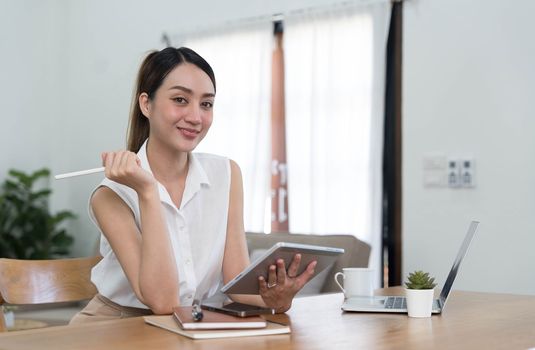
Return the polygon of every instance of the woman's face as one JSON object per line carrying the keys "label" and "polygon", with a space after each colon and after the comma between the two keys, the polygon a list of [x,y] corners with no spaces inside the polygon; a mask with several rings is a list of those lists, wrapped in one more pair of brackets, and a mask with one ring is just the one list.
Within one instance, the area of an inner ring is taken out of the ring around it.
{"label": "woman's face", "polygon": [[205,136],[211,125],[213,117],[213,107],[215,95],[214,87],[208,75],[194,64],[183,63],[173,69],[166,77],[154,95],[152,100],[140,97],[141,108],[150,123],[150,138],[155,138],[161,143],[165,144],[178,151],[189,152],[193,150]]}

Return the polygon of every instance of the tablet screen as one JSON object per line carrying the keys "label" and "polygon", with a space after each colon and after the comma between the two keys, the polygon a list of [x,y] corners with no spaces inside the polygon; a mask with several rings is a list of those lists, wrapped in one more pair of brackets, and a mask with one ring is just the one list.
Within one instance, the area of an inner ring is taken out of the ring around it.
{"label": "tablet screen", "polygon": [[316,260],[315,276],[327,267],[332,265],[340,255],[344,253],[344,249],[338,248],[283,242],[277,243],[260,257],[254,261],[243,271],[220,290],[227,294],[259,294],[258,276],[263,276],[267,280],[268,269],[270,265],[274,265],[278,259],[283,259],[287,270],[291,263],[295,254],[299,253],[302,257],[297,275],[301,274],[306,268],[310,262]]}

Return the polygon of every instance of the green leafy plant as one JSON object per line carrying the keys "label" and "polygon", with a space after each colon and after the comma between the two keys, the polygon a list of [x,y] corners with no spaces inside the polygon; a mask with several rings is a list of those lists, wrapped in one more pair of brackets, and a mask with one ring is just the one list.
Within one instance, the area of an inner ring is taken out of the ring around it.
{"label": "green leafy plant", "polygon": [[428,273],[420,270],[412,272],[408,276],[408,280],[405,284],[407,289],[432,289],[437,285],[434,282],[434,278],[430,277]]}
{"label": "green leafy plant", "polygon": [[2,185],[0,195],[0,257],[24,259],[48,259],[69,254],[69,247],[73,244],[73,239],[61,225],[65,220],[76,218],[71,211],[61,211],[55,214],[51,214],[48,207],[48,200],[52,191],[48,188],[34,189],[36,182],[41,179],[48,179],[50,173],[49,169],[44,168],[29,174],[16,170],[10,170],[9,175]]}

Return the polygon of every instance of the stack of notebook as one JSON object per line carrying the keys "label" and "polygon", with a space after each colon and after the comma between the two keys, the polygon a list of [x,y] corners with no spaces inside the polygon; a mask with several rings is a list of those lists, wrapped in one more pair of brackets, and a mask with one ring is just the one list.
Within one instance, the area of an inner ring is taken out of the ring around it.
{"label": "stack of notebook", "polygon": [[238,317],[221,313],[203,310],[204,315],[202,321],[194,322],[192,315],[192,307],[175,307],[172,316],[145,316],[144,319],[146,323],[157,326],[193,339],[205,339],[237,337],[265,335],[284,334],[290,333],[290,326],[271,322],[257,316],[249,317]]}

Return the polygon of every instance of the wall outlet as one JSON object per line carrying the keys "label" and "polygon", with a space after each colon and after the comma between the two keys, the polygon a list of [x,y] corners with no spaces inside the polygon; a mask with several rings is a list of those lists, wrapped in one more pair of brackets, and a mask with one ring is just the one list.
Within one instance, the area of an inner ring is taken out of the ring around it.
{"label": "wall outlet", "polygon": [[461,187],[462,184],[461,179],[461,163],[460,159],[454,158],[450,158],[448,159],[447,170],[447,179],[448,187],[452,188],[456,188]]}
{"label": "wall outlet", "polygon": [[474,168],[475,163],[473,158],[464,158],[460,160],[460,178],[461,186],[463,187],[472,188],[470,187],[475,187],[475,166]]}
{"label": "wall outlet", "polygon": [[454,156],[447,156],[443,154],[428,154],[423,157],[422,167],[423,173],[423,183],[424,187],[433,188],[445,187],[452,188],[471,188],[475,187],[475,162],[473,157],[469,156],[464,156],[460,157]]}

